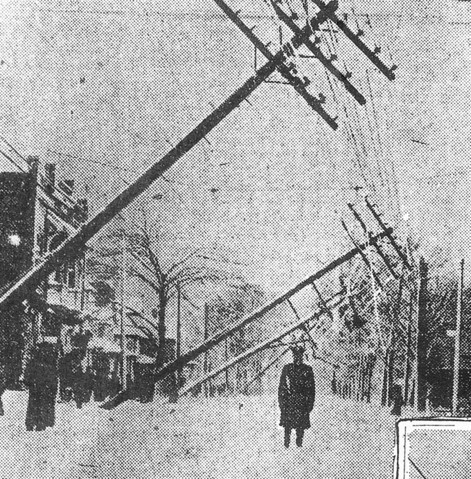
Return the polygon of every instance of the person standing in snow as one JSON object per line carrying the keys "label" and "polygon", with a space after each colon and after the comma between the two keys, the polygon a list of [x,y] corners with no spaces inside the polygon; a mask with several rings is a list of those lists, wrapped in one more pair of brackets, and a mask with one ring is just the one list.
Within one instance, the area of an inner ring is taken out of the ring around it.
{"label": "person standing in snow", "polygon": [[302,446],[304,431],[310,427],[310,413],[313,408],[315,397],[315,383],[313,371],[311,367],[303,363],[304,348],[300,346],[291,348],[293,355],[293,363],[284,366],[281,375],[278,392],[279,405],[281,414],[280,421],[280,426],[284,427],[284,443],[285,447],[289,447],[290,443],[291,430],[296,429],[296,443],[298,447]]}
{"label": "person standing in snow", "polygon": [[56,344],[53,342],[58,338],[46,338],[46,341],[40,343],[35,347],[30,361],[25,371],[24,382],[29,389],[29,397],[26,416],[26,429],[29,431],[42,431],[49,427],[53,427],[55,422],[55,407],[56,395],[58,384],[57,355]]}

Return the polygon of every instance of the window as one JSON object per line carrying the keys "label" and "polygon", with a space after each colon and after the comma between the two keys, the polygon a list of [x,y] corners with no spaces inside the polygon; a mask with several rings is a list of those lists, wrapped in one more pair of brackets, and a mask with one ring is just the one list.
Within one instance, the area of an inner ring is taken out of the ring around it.
{"label": "window", "polygon": [[137,338],[133,337],[127,337],[126,340],[126,348],[128,352],[137,353]]}

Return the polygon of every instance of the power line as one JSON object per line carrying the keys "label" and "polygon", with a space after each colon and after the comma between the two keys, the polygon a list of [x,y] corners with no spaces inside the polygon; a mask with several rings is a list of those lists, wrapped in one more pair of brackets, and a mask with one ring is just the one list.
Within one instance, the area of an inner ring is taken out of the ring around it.
{"label": "power line", "polygon": [[[108,162],[104,162],[92,159],[87,159],[78,156],[60,152],[50,149],[46,150],[57,155],[79,160],[87,163],[96,164],[118,171],[130,172],[138,174],[142,174],[142,171],[132,168],[115,165]],[[178,196],[179,200],[183,203],[183,201],[180,194],[172,185],[175,181],[168,179],[165,175],[161,175],[161,178],[167,183],[174,193]],[[123,178],[120,178],[128,184]]]}

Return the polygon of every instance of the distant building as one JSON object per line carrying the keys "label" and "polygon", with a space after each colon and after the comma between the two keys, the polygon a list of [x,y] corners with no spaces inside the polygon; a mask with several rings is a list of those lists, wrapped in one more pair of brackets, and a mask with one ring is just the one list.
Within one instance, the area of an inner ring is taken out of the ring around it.
{"label": "distant building", "polygon": [[[450,408],[452,402],[453,380],[454,361],[455,339],[453,334],[455,325],[451,323],[448,327],[450,334],[445,334],[445,331],[441,334],[438,342],[427,362],[428,370],[427,378],[429,399],[433,406],[440,407]],[[459,385],[458,398],[469,402],[471,397],[471,322],[468,316],[464,314],[462,323],[461,334],[459,379]]]}

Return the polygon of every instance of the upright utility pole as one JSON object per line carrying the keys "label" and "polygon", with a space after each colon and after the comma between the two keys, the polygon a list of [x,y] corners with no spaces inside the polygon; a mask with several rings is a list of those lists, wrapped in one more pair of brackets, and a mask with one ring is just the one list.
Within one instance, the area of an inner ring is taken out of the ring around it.
{"label": "upright utility pole", "polygon": [[416,400],[415,404],[418,411],[424,411],[426,407],[427,385],[426,386],[427,364],[427,350],[428,346],[427,341],[427,312],[428,266],[424,259],[421,257],[419,268],[419,281],[418,302],[417,325],[417,341],[416,364]]}
{"label": "upright utility pole", "polygon": [[120,330],[121,336],[120,347],[121,345],[121,383],[124,390],[127,386],[127,379],[126,368],[127,370],[125,335],[125,328],[124,324],[125,316],[124,310],[125,296],[125,285],[126,277],[125,273],[126,263],[126,259],[125,255],[126,245],[124,232],[123,230],[122,239],[122,272],[121,303]]}
{"label": "upright utility pole", "polygon": [[82,268],[81,287],[80,306],[80,310],[83,312],[85,308],[86,296],[86,276],[87,272],[86,265],[86,252],[85,250],[84,255],[82,261]]}
{"label": "upright utility pole", "polygon": [[457,411],[459,390],[459,378],[460,356],[460,335],[461,331],[462,309],[462,299],[464,276],[464,259],[462,259],[460,263],[460,278],[458,283],[457,300],[457,312],[455,336],[454,366],[453,373],[453,385],[452,408],[452,414],[455,415]]}
{"label": "upright utility pole", "polygon": [[[177,321],[176,344],[176,359],[179,360],[181,353],[181,289],[179,283],[177,283]],[[180,367],[177,371],[177,388],[179,388],[181,384],[181,375],[182,371]]]}
{"label": "upright utility pole", "polygon": [[[205,304],[204,315],[204,341],[208,340],[209,334],[208,328],[209,318],[209,307],[207,303]],[[204,354],[204,374],[205,376],[208,372],[208,351],[206,350]],[[209,395],[208,392],[208,384],[206,381],[204,384],[204,390],[205,396],[207,399]]]}
{"label": "upright utility pole", "polygon": [[404,401],[406,405],[410,404],[409,397],[409,384],[410,380],[411,360],[412,360],[411,353],[412,324],[413,318],[413,301],[412,296],[409,299],[409,314],[407,335],[406,354],[406,367],[405,372],[404,391],[403,395]]}

